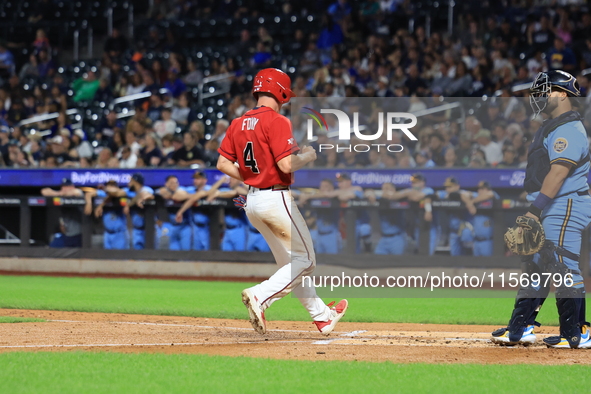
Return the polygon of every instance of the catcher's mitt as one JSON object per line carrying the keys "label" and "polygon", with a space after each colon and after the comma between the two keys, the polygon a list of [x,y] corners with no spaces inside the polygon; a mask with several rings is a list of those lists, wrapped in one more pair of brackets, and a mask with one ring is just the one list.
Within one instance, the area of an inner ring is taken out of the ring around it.
{"label": "catcher's mitt", "polygon": [[504,236],[505,242],[509,250],[515,254],[520,255],[532,255],[540,251],[546,240],[545,233],[541,223],[533,218],[524,216],[517,217],[515,226],[507,230]]}

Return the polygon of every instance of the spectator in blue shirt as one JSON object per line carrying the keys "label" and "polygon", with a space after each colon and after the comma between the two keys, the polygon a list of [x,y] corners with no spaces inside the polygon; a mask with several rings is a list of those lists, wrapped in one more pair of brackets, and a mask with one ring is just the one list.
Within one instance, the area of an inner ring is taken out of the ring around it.
{"label": "spectator in blue shirt", "polygon": [[6,78],[11,75],[15,74],[15,68],[14,57],[12,53],[8,50],[4,41],[0,41],[0,77]]}
{"label": "spectator in blue shirt", "polygon": [[570,48],[567,48],[562,38],[556,36],[554,40],[554,46],[548,51],[546,59],[548,64],[549,70],[554,70],[558,69],[563,70],[570,72],[574,71],[576,64],[576,60],[575,56],[573,52]]}
{"label": "spectator in blue shirt", "polygon": [[54,62],[50,58],[47,49],[41,49],[38,54],[39,60],[38,68],[39,76],[43,78],[48,77],[50,78],[54,76],[56,69]]}
{"label": "spectator in blue shirt", "polygon": [[272,56],[267,46],[261,41],[259,41],[256,47],[256,51],[252,58],[252,62],[254,66],[258,66],[261,67],[269,65],[271,60]]}
{"label": "spectator in blue shirt", "polygon": [[415,153],[414,158],[416,163],[416,167],[422,167],[427,168],[432,167],[436,167],[435,161],[431,160],[429,153],[426,151],[419,151]]}
{"label": "spectator in blue shirt", "polygon": [[179,72],[176,68],[171,68],[168,73],[168,81],[164,84],[164,88],[170,92],[174,98],[179,98],[180,94],[186,91],[186,86],[182,80],[177,77]]}
{"label": "spectator in blue shirt", "polygon": [[330,17],[325,15],[323,18],[323,27],[320,33],[317,43],[317,47],[321,50],[327,50],[331,48],[335,45],[341,44],[344,39],[343,33],[341,27],[333,21]]}
{"label": "spectator in blue shirt", "polygon": [[335,22],[339,22],[343,20],[347,16],[351,13],[352,8],[348,1],[349,0],[339,0],[329,6],[328,12],[332,17]]}

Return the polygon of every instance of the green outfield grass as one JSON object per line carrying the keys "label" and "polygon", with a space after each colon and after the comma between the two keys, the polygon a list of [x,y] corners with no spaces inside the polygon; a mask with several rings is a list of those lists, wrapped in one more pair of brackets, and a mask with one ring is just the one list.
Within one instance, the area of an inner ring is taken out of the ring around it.
{"label": "green outfield grass", "polygon": [[31,318],[13,317],[7,316],[0,316],[0,323],[15,323],[36,322],[42,322],[47,321],[43,319]]}
{"label": "green outfield grass", "polygon": [[[247,313],[241,302],[240,292],[251,283],[132,279],[72,278],[33,276],[0,276],[0,308],[40,309],[74,311],[169,315],[239,319],[247,319]],[[505,325],[511,313],[513,298],[351,298],[349,310],[343,321],[368,322],[396,322]],[[309,316],[296,299],[287,297],[273,305],[266,313],[268,320],[293,320],[309,321]],[[537,319],[546,325],[558,325],[555,301],[550,298]],[[479,293],[464,291],[466,297],[476,294],[492,294],[498,297],[499,292]],[[443,289],[439,294],[451,294]],[[334,300],[326,297],[325,302]]]}
{"label": "green outfield grass", "polygon": [[224,357],[200,355],[131,354],[70,352],[66,353],[41,353],[12,353],[0,354],[0,384],[4,393],[181,393],[306,393],[311,392],[334,393],[380,393],[385,392],[408,393],[506,393],[514,392],[520,387],[530,387],[537,393],[586,392],[591,384],[591,368],[582,366],[493,365],[454,364],[450,365],[406,364],[327,361],[318,362]]}

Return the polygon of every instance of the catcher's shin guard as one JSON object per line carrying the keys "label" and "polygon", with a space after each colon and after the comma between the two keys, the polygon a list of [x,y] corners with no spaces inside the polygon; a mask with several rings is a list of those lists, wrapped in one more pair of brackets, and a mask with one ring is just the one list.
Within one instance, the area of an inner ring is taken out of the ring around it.
{"label": "catcher's shin guard", "polygon": [[535,320],[545,300],[545,297],[541,298],[516,298],[513,313],[506,329],[509,331],[509,340],[512,342],[517,342],[522,338],[525,328],[529,325],[541,326]]}
{"label": "catcher's shin guard", "polygon": [[568,341],[571,348],[577,348],[581,339],[581,326],[588,323],[584,321],[585,295],[585,289],[560,286],[556,291],[556,303],[559,316],[560,332],[560,336]]}
{"label": "catcher's shin guard", "polygon": [[[517,294],[512,315],[507,327],[509,334],[509,341],[516,342],[520,340],[526,327],[530,325],[541,326],[535,320],[549,292],[549,287],[541,287],[535,288],[530,286],[520,288]],[[535,263],[533,255],[522,256],[523,272],[531,275],[535,273],[540,273],[540,267]]]}
{"label": "catcher's shin guard", "polygon": [[[559,316],[560,330],[560,336],[568,341],[570,348],[578,348],[581,338],[581,329],[582,325],[590,325],[586,321],[585,309],[586,305],[585,300],[585,290],[584,286],[576,287],[568,287],[563,284],[556,289],[556,302]],[[552,273],[557,273],[565,280],[568,274],[574,281],[582,280],[580,271],[574,269],[570,269],[561,261],[555,256],[562,256],[578,262],[580,257],[562,247],[551,245],[550,249],[545,247],[539,252],[547,270]]]}

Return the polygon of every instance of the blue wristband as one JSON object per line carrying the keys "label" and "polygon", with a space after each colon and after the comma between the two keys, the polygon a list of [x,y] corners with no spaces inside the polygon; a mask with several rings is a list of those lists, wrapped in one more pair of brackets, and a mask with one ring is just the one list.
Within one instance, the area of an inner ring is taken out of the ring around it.
{"label": "blue wristband", "polygon": [[542,210],[549,204],[554,200],[543,193],[539,193],[539,194],[536,198],[532,204],[532,205],[541,210]]}
{"label": "blue wristband", "polygon": [[543,210],[547,205],[551,203],[553,199],[542,193],[540,193],[531,205],[528,211],[529,212],[533,214],[537,217],[540,218]]}

